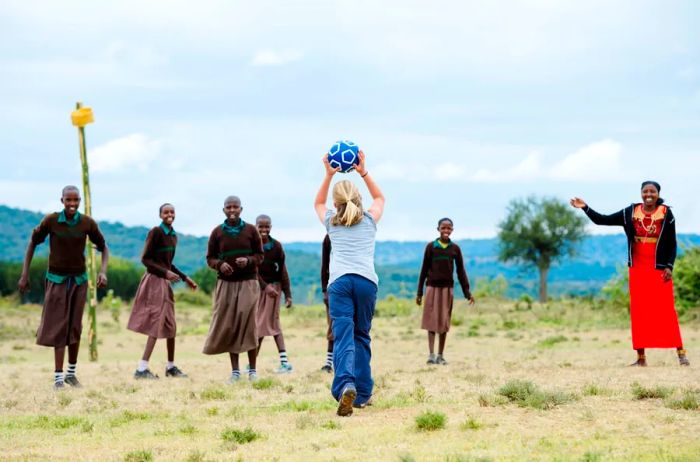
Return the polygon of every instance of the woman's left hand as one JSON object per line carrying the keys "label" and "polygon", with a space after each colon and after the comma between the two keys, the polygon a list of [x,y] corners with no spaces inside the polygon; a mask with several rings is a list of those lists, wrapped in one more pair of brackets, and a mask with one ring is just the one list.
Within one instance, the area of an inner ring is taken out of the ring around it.
{"label": "woman's left hand", "polygon": [[664,282],[667,282],[672,280],[672,270],[668,268],[667,268],[663,270],[663,275],[662,275]]}
{"label": "woman's left hand", "polygon": [[339,167],[333,168],[330,164],[328,158],[328,154],[324,154],[322,159],[326,172],[326,176],[331,177],[336,173],[342,169]]}
{"label": "woman's left hand", "polygon": [[355,167],[355,171],[361,176],[365,175],[366,171],[365,162],[365,155],[363,151],[359,150],[358,152],[359,162]]}

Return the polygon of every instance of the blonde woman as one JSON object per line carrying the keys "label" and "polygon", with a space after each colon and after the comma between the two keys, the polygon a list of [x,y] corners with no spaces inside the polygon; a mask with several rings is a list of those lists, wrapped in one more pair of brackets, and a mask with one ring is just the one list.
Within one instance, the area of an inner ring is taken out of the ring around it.
{"label": "blonde woman", "polygon": [[332,168],[324,154],[325,176],[317,194],[314,206],[319,219],[325,226],[331,242],[332,251],[330,257],[328,294],[334,339],[334,365],[335,373],[331,391],[333,396],[339,403],[337,414],[341,416],[351,416],[354,407],[363,408],[370,403],[374,383],[371,374],[370,330],[376,302],[378,278],[374,266],[374,258],[376,226],[383,213],[385,199],[381,191],[366,169],[364,152],[359,151],[360,160],[355,170],[364,181],[373,199],[371,206],[365,211],[362,204],[362,198],[356,186],[348,180],[339,181],[333,188],[333,211],[326,207],[328,192],[333,175],[339,170]]}

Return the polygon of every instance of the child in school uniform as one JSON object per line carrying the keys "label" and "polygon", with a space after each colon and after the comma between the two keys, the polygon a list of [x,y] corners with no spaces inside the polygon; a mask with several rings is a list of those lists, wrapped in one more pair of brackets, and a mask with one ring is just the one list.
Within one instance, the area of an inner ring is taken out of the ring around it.
{"label": "child in school uniform", "polygon": [[273,336],[277,346],[280,358],[280,365],[276,373],[288,373],[294,370],[288,359],[283,335],[280,322],[280,313],[281,293],[285,295],[285,305],[288,309],[293,305],[289,278],[285,262],[285,254],[281,243],[270,236],[272,225],[270,216],[260,214],[256,219],[256,226],[262,240],[264,255],[263,261],[259,268],[258,277],[261,291],[256,318],[257,334],[259,339],[258,346],[258,355],[265,336]]}
{"label": "child in school uniform", "polygon": [[[45,294],[40,324],[36,336],[36,344],[54,348],[54,389],[62,389],[67,384],[73,387],[81,387],[76,375],[77,360],[82,329],[82,318],[87,295],[88,281],[84,254],[87,236],[101,254],[101,268],[97,278],[97,287],[106,287],[107,283],[106,275],[109,253],[105,240],[96,222],[90,217],[79,212],[81,197],[78,188],[74,186],[63,187],[61,201],[64,207],[63,211],[46,215],[33,231],[26,252],[21,275],[18,285],[20,293],[29,291],[29,269],[36,247],[45,241],[49,236],[49,258],[45,284]],[[66,346],[68,350],[68,367],[64,378],[63,367]]]}
{"label": "child in school uniform", "polygon": [[[461,250],[458,245],[450,240],[450,236],[453,230],[453,221],[449,218],[443,218],[439,220],[437,229],[440,235],[436,240],[427,244],[421,269],[419,279],[416,303],[420,306],[423,300],[423,289],[427,279],[427,284],[421,328],[428,331],[429,357],[427,363],[444,365],[448,364],[443,355],[448,330],[449,332],[454,296],[454,285],[453,274],[455,270],[465,298],[469,300],[469,304],[473,305],[475,301],[471,293],[468,279],[464,266]],[[434,354],[435,334],[439,334],[439,343],[438,356]]]}
{"label": "child in school uniform", "polygon": [[127,325],[128,329],[148,336],[146,347],[134,375],[135,379],[155,379],[159,378],[149,370],[148,363],[157,339],[166,338],[168,360],[165,371],[165,377],[187,378],[187,376],[174,363],[176,326],[174,306],[174,298],[171,283],[183,281],[193,290],[197,290],[197,284],[173,264],[177,242],[177,235],[172,225],[175,218],[175,207],[167,202],[159,207],[159,215],[162,221],[160,225],[151,229],[147,235],[142,256],[142,262],[146,268],[146,272],[143,276],[137,290],[130,318]]}
{"label": "child in school uniform", "polygon": [[321,286],[326,313],[327,325],[327,333],[326,331],[327,345],[326,360],[324,365],[320,370],[330,373],[333,371],[333,352],[334,340],[332,328],[332,322],[329,311],[328,283],[330,274],[329,270],[331,249],[331,243],[329,235],[327,233],[322,244],[321,273]]}
{"label": "child in school uniform", "polygon": [[224,223],[216,227],[210,235],[206,259],[208,266],[217,271],[217,282],[214,294],[213,311],[209,332],[202,352],[209,355],[225,353],[229,353],[232,370],[228,383],[235,383],[240,379],[239,354],[247,352],[249,363],[249,380],[253,381],[257,379],[256,364],[256,355],[258,343],[256,324],[256,313],[259,297],[258,267],[263,261],[263,251],[260,236],[255,226],[246,223],[239,217],[243,209],[239,197],[230,196],[225,199],[223,210],[226,217]]}

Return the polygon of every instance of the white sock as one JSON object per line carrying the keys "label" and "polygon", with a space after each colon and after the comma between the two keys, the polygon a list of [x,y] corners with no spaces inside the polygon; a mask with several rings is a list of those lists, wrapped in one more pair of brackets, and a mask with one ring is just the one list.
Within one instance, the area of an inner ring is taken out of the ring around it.
{"label": "white sock", "polygon": [[69,362],[65,377],[75,377],[75,375],[77,364],[70,364]]}
{"label": "white sock", "polygon": [[149,362],[145,360],[140,360],[138,364],[138,366],[137,370],[140,372],[142,372],[148,369],[148,366]]}
{"label": "white sock", "polygon": [[54,383],[59,383],[64,381],[63,375],[63,371],[55,371],[54,376]]}
{"label": "white sock", "polygon": [[166,365],[166,370],[170,370],[171,369],[175,366],[173,361],[168,361]]}

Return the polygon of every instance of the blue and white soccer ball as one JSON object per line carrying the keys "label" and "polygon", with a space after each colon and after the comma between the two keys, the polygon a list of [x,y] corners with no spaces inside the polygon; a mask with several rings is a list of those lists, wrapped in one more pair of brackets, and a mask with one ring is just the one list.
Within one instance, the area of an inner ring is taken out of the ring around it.
{"label": "blue and white soccer ball", "polygon": [[345,173],[353,171],[360,161],[358,152],[359,148],[356,144],[351,141],[346,140],[342,140],[337,142],[328,150],[328,160],[331,167],[334,168],[340,167],[340,172]]}

